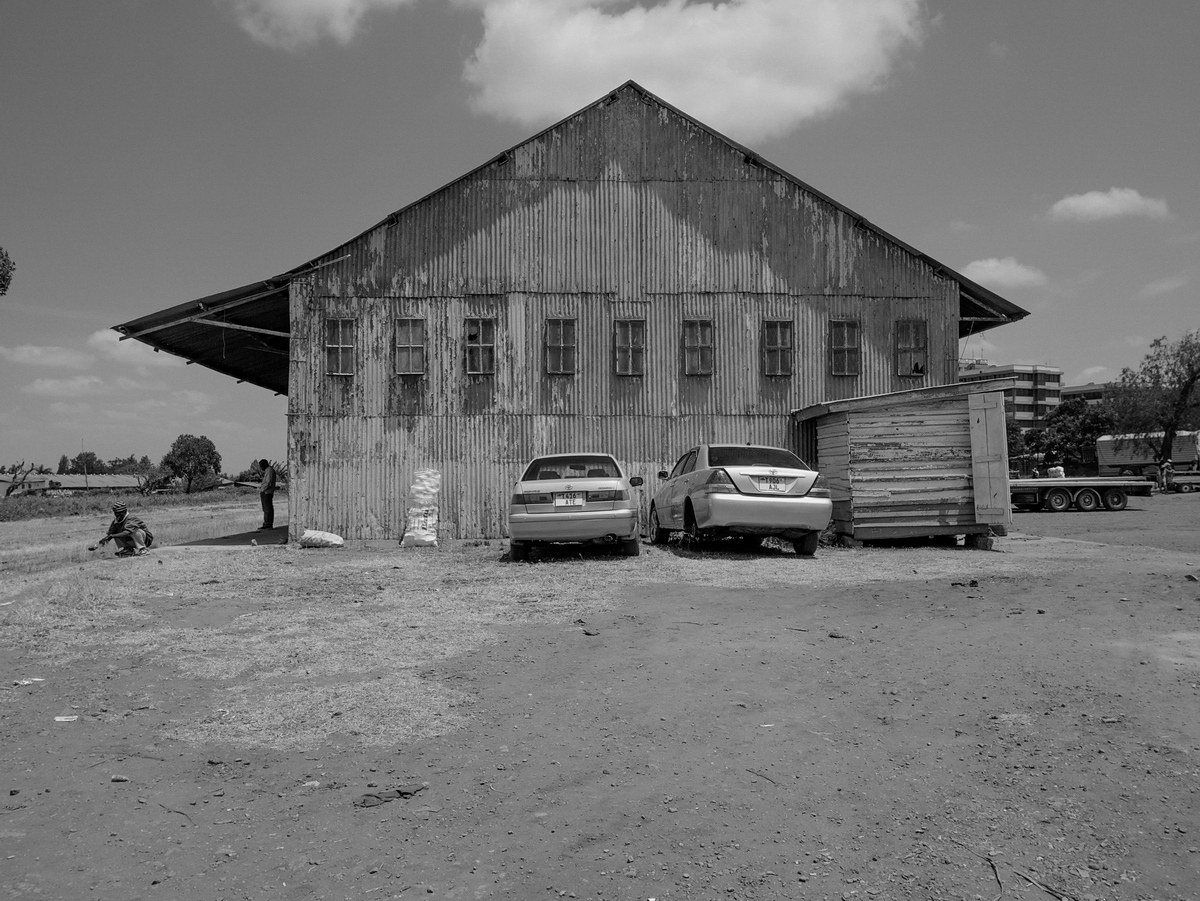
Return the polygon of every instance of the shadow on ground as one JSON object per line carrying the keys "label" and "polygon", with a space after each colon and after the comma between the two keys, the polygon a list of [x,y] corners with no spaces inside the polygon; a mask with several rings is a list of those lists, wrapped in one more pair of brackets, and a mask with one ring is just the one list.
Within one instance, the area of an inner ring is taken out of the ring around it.
{"label": "shadow on ground", "polygon": [[287,526],[279,526],[271,529],[255,530],[214,538],[181,543],[179,546],[236,547],[249,546],[252,541],[260,545],[271,545],[286,544],[288,540]]}

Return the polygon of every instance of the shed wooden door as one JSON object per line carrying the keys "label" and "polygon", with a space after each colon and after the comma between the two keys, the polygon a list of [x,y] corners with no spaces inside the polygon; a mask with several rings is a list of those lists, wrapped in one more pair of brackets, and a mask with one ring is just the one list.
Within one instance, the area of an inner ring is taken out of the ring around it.
{"label": "shed wooden door", "polygon": [[1007,440],[1003,392],[988,392],[968,395],[974,502],[977,522],[1008,527],[1012,521],[1008,474]]}

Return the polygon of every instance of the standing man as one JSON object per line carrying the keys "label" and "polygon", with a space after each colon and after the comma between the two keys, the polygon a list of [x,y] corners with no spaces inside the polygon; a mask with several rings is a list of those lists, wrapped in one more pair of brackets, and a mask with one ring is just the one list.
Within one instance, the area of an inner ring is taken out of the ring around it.
{"label": "standing man", "polygon": [[120,548],[116,554],[117,558],[148,554],[148,547],[153,541],[153,536],[143,522],[136,517],[127,515],[127,506],[123,501],[112,504],[114,518],[105,535],[98,544],[103,545],[115,539]]}
{"label": "standing man", "polygon": [[1159,470],[1159,488],[1162,493],[1170,492],[1172,483],[1174,471],[1172,461],[1168,458],[1163,460]]}
{"label": "standing man", "polygon": [[274,511],[273,498],[276,488],[276,471],[267,459],[263,459],[258,462],[262,476],[259,491],[263,514],[263,523],[258,530],[268,530],[273,528]]}

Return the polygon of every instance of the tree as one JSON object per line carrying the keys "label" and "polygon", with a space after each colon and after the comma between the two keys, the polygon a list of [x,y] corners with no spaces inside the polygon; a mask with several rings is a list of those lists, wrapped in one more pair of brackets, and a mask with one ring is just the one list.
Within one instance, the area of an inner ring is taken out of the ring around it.
{"label": "tree", "polygon": [[0,297],[6,294],[11,283],[12,275],[15,269],[15,265],[6,250],[0,246]]}
{"label": "tree", "polygon": [[82,451],[69,461],[67,473],[72,474],[106,474],[110,472],[108,464],[101,460],[95,452],[87,451]]}
{"label": "tree", "polygon": [[149,464],[148,458],[142,457],[148,465],[136,472],[138,490],[141,495],[149,495],[158,490],[167,488],[173,477],[170,471],[162,467]]}
{"label": "tree", "polygon": [[1067,466],[1080,467],[1094,462],[1095,444],[1097,438],[1112,431],[1113,419],[1111,410],[1105,405],[1091,405],[1081,398],[1076,397],[1065,400],[1046,416],[1044,428],[1026,434],[1026,441],[1030,449]]}
{"label": "tree", "polygon": [[0,466],[0,475],[12,475],[11,483],[5,491],[5,496],[9,496],[22,490],[29,476],[35,474],[52,474],[50,469],[42,465],[34,464],[26,465],[24,461],[7,466]]}
{"label": "tree", "polygon": [[1180,430],[1200,426],[1200,329],[1187,332],[1177,341],[1172,342],[1165,336],[1152,341],[1150,351],[1136,369],[1125,367],[1114,387],[1111,400],[1114,416],[1114,431],[1143,438],[1152,432],[1162,432],[1158,455],[1159,459],[1169,459],[1174,440]]}
{"label": "tree", "polygon": [[161,464],[163,468],[168,470],[185,481],[185,493],[190,493],[194,482],[215,476],[220,470],[221,458],[212,441],[203,435],[198,437],[185,433],[176,439],[167,455],[163,457]]}
{"label": "tree", "polygon": [[1006,418],[1006,437],[1008,454],[1010,461],[1014,461],[1021,457],[1027,452],[1024,433],[1014,418]]}
{"label": "tree", "polygon": [[66,474],[70,473],[70,460],[65,454],[60,457],[57,469],[57,474]]}

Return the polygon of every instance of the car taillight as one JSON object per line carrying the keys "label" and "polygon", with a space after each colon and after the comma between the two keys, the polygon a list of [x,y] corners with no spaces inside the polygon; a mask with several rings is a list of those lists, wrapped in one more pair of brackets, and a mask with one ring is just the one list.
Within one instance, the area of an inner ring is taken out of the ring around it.
{"label": "car taillight", "polygon": [[700,488],[701,492],[710,494],[719,493],[737,493],[738,490],[734,484],[732,479],[724,469],[714,469],[704,484]]}
{"label": "car taillight", "polygon": [[629,492],[623,489],[614,489],[610,490],[588,491],[585,499],[590,502],[597,501],[621,501],[629,499]]}
{"label": "car taillight", "polygon": [[551,504],[554,501],[552,495],[547,493],[514,493],[512,497],[511,503],[517,505]]}
{"label": "car taillight", "polygon": [[830,490],[828,486],[828,481],[823,474],[819,474],[807,493],[807,496],[814,497],[822,497],[827,498],[831,496]]}

